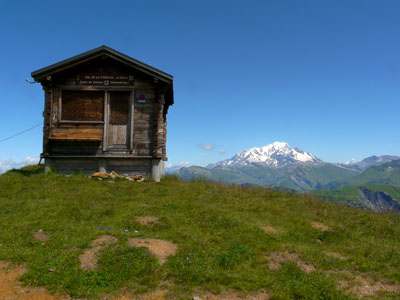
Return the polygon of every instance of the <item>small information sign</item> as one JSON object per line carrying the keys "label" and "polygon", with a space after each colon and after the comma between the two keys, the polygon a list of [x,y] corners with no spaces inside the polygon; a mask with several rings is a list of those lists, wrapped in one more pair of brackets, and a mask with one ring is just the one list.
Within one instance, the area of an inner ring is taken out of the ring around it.
{"label": "small information sign", "polygon": [[80,74],[78,80],[77,79],[79,85],[85,85],[108,86],[133,86],[134,82],[134,78],[132,75],[112,74]]}
{"label": "small information sign", "polygon": [[138,97],[138,102],[141,103],[145,103],[146,101],[146,94],[139,94]]}

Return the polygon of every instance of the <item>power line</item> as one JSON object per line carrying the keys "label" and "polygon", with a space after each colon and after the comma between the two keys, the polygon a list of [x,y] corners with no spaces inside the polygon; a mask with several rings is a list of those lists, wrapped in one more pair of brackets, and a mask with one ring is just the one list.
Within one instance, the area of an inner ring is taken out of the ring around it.
{"label": "power line", "polygon": [[15,134],[6,138],[0,140],[0,143],[13,138],[22,134],[29,131],[42,125],[42,122],[41,122],[37,124],[32,127]]}

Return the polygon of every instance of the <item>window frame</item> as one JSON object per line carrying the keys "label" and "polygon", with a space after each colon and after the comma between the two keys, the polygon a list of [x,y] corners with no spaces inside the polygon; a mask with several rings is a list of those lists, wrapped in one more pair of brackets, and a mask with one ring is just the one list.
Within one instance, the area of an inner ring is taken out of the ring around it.
{"label": "window frame", "polygon": [[[100,87],[77,86],[60,86],[59,95],[58,120],[59,124],[105,124],[107,110],[106,106],[108,101],[107,102],[108,92],[111,91],[133,91],[135,87],[106,87],[108,88]],[[73,91],[104,91],[103,104],[103,110],[104,108],[103,117],[103,121],[87,121],[81,120],[83,121],[71,120],[62,120],[62,95],[64,90]]]}

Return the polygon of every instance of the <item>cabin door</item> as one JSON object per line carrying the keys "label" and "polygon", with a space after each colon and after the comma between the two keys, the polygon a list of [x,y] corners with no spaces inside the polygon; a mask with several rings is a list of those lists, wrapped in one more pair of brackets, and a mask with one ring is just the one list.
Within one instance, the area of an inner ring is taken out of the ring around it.
{"label": "cabin door", "polygon": [[130,98],[131,92],[127,91],[109,91],[109,108],[107,138],[107,145],[109,150],[124,151],[128,151],[129,137],[129,132],[130,134],[129,125],[129,118]]}

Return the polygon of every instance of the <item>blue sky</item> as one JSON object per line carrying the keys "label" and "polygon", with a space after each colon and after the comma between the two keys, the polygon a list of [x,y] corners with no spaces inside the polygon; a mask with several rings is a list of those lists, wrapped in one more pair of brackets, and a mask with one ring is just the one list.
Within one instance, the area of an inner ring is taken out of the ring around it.
{"label": "blue sky", "polygon": [[[171,107],[168,116],[168,139],[167,152],[170,163],[187,162],[191,164],[203,165],[225,159],[246,148],[265,145],[277,141],[284,141],[329,162],[341,162],[354,158],[359,160],[371,155],[400,154],[400,1],[379,1],[319,1],[172,1],[67,1],[0,1],[0,91],[0,140],[34,125],[42,121],[43,95],[40,85],[24,82],[32,71],[104,44],[174,75],[175,105]],[[0,161],[12,160],[16,162],[40,155],[42,132],[40,127],[0,144]]]}

